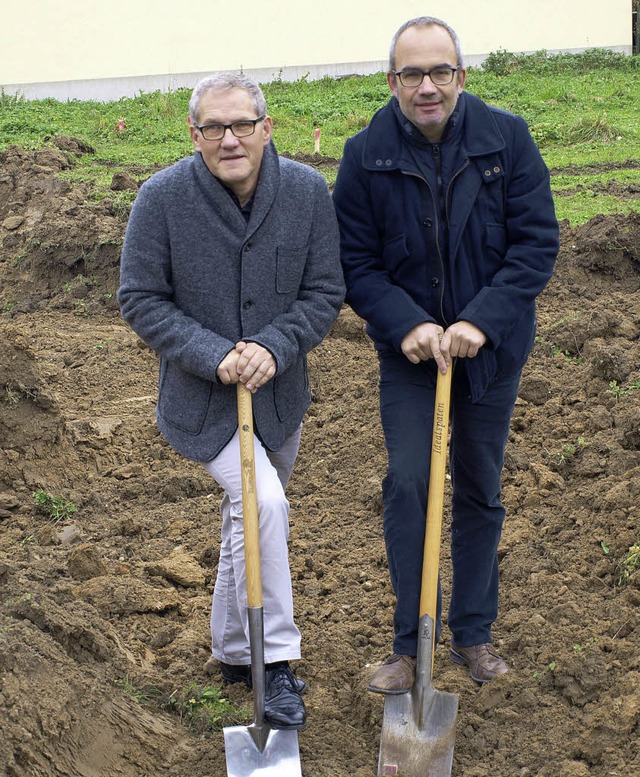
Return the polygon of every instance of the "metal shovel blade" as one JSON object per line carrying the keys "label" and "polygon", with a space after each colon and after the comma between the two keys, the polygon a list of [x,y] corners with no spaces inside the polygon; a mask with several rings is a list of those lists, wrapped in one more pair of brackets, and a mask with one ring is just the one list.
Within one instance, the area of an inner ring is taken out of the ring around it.
{"label": "metal shovel blade", "polygon": [[378,770],[378,777],[450,777],[453,761],[458,700],[458,695],[435,689],[431,682],[433,654],[433,620],[427,614],[420,618],[416,679],[409,693],[385,697]]}
{"label": "metal shovel blade", "polygon": [[[450,777],[454,753],[455,729],[458,701],[457,695],[440,691],[428,686],[422,700],[417,699],[414,692],[388,697],[385,702],[378,771],[379,777]],[[422,727],[417,720],[417,709],[424,703],[425,720]]]}
{"label": "metal shovel blade", "polygon": [[223,728],[226,755],[227,773],[228,777],[302,777],[301,770],[297,730],[284,730],[272,729],[264,720],[265,698],[265,674],[263,640],[263,607],[249,607],[247,611],[250,637],[252,682],[254,701],[254,720],[251,725],[227,727]]}
{"label": "metal shovel blade", "polygon": [[223,729],[226,754],[227,777],[302,777],[297,731],[274,730],[265,725],[262,732],[251,732],[255,725],[227,727]]}

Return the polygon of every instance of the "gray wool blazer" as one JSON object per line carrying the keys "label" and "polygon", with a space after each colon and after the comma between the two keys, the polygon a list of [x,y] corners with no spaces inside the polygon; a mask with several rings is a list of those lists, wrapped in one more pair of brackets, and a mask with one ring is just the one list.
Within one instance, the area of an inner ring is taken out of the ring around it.
{"label": "gray wool blazer", "polygon": [[344,296],[337,223],[325,178],[311,168],[278,156],[272,142],[265,149],[249,223],[220,182],[210,173],[199,152],[152,176],[141,188],[132,209],[123,246],[118,300],[123,318],[160,357],[156,422],[165,439],[177,452],[195,461],[209,461],[231,440],[237,426],[236,387],[219,384],[215,373],[223,357],[241,340],[256,341],[272,353],[277,363],[277,374],[253,396],[255,431],[267,448],[276,451],[300,424],[310,401],[305,355],[325,337],[340,309]]}

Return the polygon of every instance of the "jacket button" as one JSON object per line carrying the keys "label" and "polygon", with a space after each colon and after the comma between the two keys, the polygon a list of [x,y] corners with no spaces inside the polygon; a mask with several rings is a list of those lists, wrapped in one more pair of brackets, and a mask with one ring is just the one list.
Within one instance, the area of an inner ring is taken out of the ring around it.
{"label": "jacket button", "polygon": [[252,304],[253,304],[251,300],[248,300],[243,303],[243,309],[247,310],[251,308]]}
{"label": "jacket button", "polygon": [[375,161],[376,166],[381,166],[383,163],[384,162],[380,159],[376,159],[376,163]]}
{"label": "jacket button", "polygon": [[392,164],[392,160],[390,159],[386,159],[385,161],[385,165],[387,166],[391,166]]}
{"label": "jacket button", "polygon": [[431,284],[433,288],[436,288],[439,284],[439,280],[437,277],[433,277],[431,281]]}
{"label": "jacket button", "polygon": [[502,169],[498,166],[496,166],[493,168],[493,172],[495,173],[499,173],[501,170]]}
{"label": "jacket button", "polygon": [[244,252],[248,252],[249,251],[251,247],[251,243],[247,243],[244,247]]}
{"label": "jacket button", "polygon": [[491,170],[488,169],[484,171],[484,175],[488,177],[490,177],[492,173]]}
{"label": "jacket button", "polygon": [[428,228],[431,228],[433,223],[432,220],[433,219],[427,218],[423,221],[423,225]]}

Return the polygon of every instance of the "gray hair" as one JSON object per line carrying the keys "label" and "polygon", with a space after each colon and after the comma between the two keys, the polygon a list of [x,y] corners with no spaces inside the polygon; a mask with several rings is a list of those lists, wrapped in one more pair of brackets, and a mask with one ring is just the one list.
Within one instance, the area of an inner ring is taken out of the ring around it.
{"label": "gray hair", "polygon": [[398,40],[402,33],[408,29],[413,27],[422,28],[433,26],[439,26],[446,30],[455,46],[457,59],[456,66],[463,67],[463,57],[459,39],[455,31],[445,22],[438,18],[429,16],[422,16],[410,20],[403,24],[395,34],[391,42],[389,60],[389,71],[394,72],[396,67],[395,52]]}
{"label": "gray hair", "polygon": [[200,80],[196,85],[192,93],[189,104],[189,116],[192,123],[197,124],[200,102],[203,95],[208,92],[235,88],[244,89],[250,95],[258,117],[267,113],[265,97],[258,83],[244,75],[228,72],[212,74]]}

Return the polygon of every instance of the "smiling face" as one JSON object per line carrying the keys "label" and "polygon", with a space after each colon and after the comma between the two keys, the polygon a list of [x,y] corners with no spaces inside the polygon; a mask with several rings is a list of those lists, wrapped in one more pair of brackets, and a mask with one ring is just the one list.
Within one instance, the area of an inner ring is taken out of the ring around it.
{"label": "smiling face", "polygon": [[[268,116],[255,125],[255,132],[248,137],[236,138],[228,128],[221,140],[209,141],[203,138],[201,132],[191,124],[190,130],[195,149],[201,152],[206,165],[210,172],[233,191],[243,205],[250,199],[256,188],[265,145],[269,143],[271,137],[272,119]],[[200,100],[197,122],[201,126],[214,123],[227,124],[242,120],[253,119],[258,117],[251,95],[244,89],[234,87],[209,91],[203,94]]]}
{"label": "smiling face", "polygon": [[[441,138],[448,120],[455,108],[459,95],[463,90],[466,74],[464,69],[455,73],[451,83],[444,86],[437,86],[432,83],[429,76],[425,76],[421,85],[417,87],[404,87],[390,71],[387,75],[389,87],[398,100],[403,114],[432,142],[438,142]],[[410,27],[401,34],[397,41],[395,51],[395,71],[410,68],[429,70],[439,65],[453,67],[458,65],[456,50],[454,43],[446,29],[436,24],[426,27]]]}

